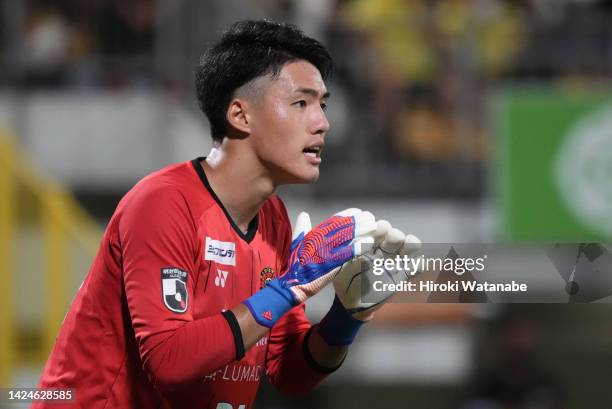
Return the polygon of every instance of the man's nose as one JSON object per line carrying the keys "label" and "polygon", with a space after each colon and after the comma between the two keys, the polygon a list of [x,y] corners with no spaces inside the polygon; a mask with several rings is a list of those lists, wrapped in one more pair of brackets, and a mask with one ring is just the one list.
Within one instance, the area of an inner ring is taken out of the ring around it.
{"label": "man's nose", "polygon": [[317,134],[321,134],[323,136],[327,133],[330,128],[330,126],[329,122],[325,113],[321,108],[314,119],[313,127],[314,131],[313,133]]}

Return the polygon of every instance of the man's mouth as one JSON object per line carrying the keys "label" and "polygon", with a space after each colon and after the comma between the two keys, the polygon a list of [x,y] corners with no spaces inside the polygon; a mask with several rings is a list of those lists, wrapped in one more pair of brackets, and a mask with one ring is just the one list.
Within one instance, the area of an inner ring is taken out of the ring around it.
{"label": "man's mouth", "polygon": [[320,158],[322,149],[322,147],[318,145],[314,146],[312,146],[304,149],[303,151],[305,155],[314,158]]}

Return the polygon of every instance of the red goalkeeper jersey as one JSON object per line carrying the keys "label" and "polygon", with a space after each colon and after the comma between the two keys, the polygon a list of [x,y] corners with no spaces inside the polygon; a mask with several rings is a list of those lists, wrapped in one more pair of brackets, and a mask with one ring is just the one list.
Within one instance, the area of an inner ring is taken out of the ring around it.
{"label": "red goalkeeper jersey", "polygon": [[293,309],[278,322],[269,334],[248,351],[244,351],[239,328],[233,314],[228,311],[264,286],[266,281],[285,272],[291,237],[291,229],[286,210],[281,200],[274,196],[264,203],[245,234],[236,226],[208,183],[199,159],[167,167],[144,178],[122,199],[105,232],[101,246],[91,268],[70,308],[43,372],[39,388],[74,388],[76,399],[71,404],[35,403],[32,408],[78,407],[83,408],[195,408],[244,409],[252,407],[261,378],[266,375],[277,388],[291,394],[305,393],[317,385],[327,374],[313,362],[305,345],[311,326],[305,315],[303,305]]}

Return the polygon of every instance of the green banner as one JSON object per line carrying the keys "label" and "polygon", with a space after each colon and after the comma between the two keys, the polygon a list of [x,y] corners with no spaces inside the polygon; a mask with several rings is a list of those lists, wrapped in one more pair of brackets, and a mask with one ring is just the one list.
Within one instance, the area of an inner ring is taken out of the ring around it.
{"label": "green banner", "polygon": [[581,91],[542,89],[511,90],[503,92],[497,102],[497,135],[494,183],[498,208],[500,233],[503,239],[522,241],[594,241],[609,242],[612,237],[612,94],[608,92],[579,90]]}

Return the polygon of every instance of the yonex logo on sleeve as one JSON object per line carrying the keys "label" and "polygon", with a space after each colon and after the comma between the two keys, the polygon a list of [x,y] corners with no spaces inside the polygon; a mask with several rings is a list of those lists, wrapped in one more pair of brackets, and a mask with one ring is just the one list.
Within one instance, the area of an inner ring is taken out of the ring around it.
{"label": "yonex logo on sleeve", "polygon": [[205,244],[205,260],[215,261],[220,264],[235,266],[235,243],[231,242],[226,242],[215,240],[209,237],[206,237]]}

